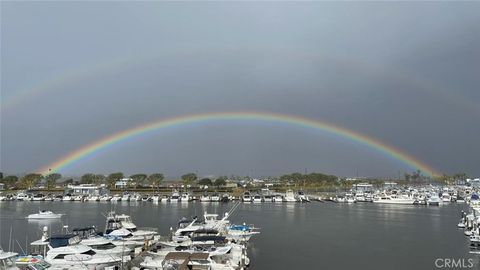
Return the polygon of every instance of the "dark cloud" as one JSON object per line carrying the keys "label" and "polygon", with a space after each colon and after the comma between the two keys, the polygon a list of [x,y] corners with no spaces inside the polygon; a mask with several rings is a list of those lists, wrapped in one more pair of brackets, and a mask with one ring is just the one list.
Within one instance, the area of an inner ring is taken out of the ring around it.
{"label": "dark cloud", "polygon": [[[449,173],[464,171],[473,175],[479,175],[479,108],[480,34],[479,3],[471,2],[344,3],[314,2],[231,3],[77,2],[4,2],[2,7],[2,92],[1,169],[10,172],[25,172],[41,167],[88,143],[115,132],[164,117],[212,111],[264,111],[298,115],[331,122],[363,133],[395,146],[440,170]],[[204,174],[226,174],[273,175],[307,169],[347,175],[393,176],[410,168],[366,147],[316,131],[281,125],[240,122],[196,125],[151,134],[108,149],[63,171],[68,174],[80,174],[86,171],[164,172],[175,175],[194,170]],[[51,86],[7,109],[3,108],[20,90],[51,81]],[[71,70],[81,70],[80,76],[62,76]]]}

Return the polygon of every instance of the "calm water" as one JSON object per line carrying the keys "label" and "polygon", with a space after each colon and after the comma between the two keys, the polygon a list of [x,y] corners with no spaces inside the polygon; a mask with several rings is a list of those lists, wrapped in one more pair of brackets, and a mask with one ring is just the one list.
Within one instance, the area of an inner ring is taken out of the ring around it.
{"label": "calm water", "polygon": [[[292,204],[262,203],[264,204],[242,204],[231,218],[232,222],[243,222],[252,223],[261,228],[261,234],[252,238],[249,249],[252,269],[419,269],[435,269],[435,258],[473,258],[478,266],[478,257],[468,254],[468,242],[462,231],[456,228],[460,215],[460,211],[468,208],[463,204],[455,204],[437,207],[386,205],[359,203],[353,205],[328,203]],[[157,227],[162,235],[168,234],[169,229],[182,217],[200,216],[205,211],[223,213],[233,205],[220,203],[156,204],[140,202],[126,202],[112,203],[88,202],[0,202],[0,218],[1,246],[4,250],[8,249],[10,230],[12,230],[12,238],[18,240],[14,249],[19,251],[19,244],[24,248],[26,243],[38,239],[41,233],[41,228],[47,224],[51,227],[53,232],[60,230],[62,224],[68,224],[70,228],[94,225],[104,230],[104,218],[102,214],[112,209],[131,215],[138,227]],[[40,209],[46,209],[67,215],[60,221],[46,223],[27,221],[24,217]]]}

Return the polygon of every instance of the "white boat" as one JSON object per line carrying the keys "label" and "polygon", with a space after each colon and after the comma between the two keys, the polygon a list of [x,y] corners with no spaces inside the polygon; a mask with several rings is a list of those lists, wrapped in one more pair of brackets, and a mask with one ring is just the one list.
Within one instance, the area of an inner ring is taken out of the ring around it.
{"label": "white boat", "polygon": [[73,229],[73,233],[81,238],[81,244],[91,247],[96,253],[102,255],[119,256],[121,257],[126,256],[130,256],[132,250],[126,246],[116,245],[109,240],[104,237],[98,235],[94,227],[88,227],[86,228]]}
{"label": "white boat", "polygon": [[409,205],[413,205],[415,201],[415,199],[410,197],[401,196],[391,195],[384,195],[374,198],[373,202],[375,203],[390,204],[396,204]]}
{"label": "white boat", "polygon": [[112,203],[113,202],[118,202],[122,200],[122,197],[120,195],[116,194],[111,198]]}
{"label": "white boat", "polygon": [[45,196],[42,194],[35,194],[35,195],[31,197],[31,201],[45,201]]}
{"label": "white boat", "polygon": [[62,217],[62,215],[60,214],[56,214],[50,211],[44,210],[42,210],[38,212],[40,213],[32,214],[28,215],[27,218],[28,219],[57,219]]}
{"label": "white boat", "polygon": [[171,202],[179,202],[180,200],[180,193],[179,195],[178,191],[174,190],[169,200]]}
{"label": "white boat", "polygon": [[276,194],[276,195],[272,197],[272,202],[283,202],[283,196],[280,194]]}
{"label": "white boat", "polygon": [[211,202],[218,202],[222,199],[221,198],[218,193],[215,193],[211,195],[210,198]]}
{"label": "white boat", "polygon": [[427,200],[428,205],[434,206],[438,206],[442,201],[437,194],[435,194],[435,193],[431,195]]}
{"label": "white boat", "polygon": [[194,199],[192,197],[188,192],[184,192],[183,194],[182,192],[181,199],[180,197],[181,202],[188,202]]}
{"label": "white boat", "polygon": [[151,198],[151,199],[153,203],[157,203],[161,201],[161,197],[157,194],[154,194]]}
{"label": "white boat", "polygon": [[262,203],[263,201],[263,199],[261,195],[260,194],[256,194],[256,196],[255,194],[252,201],[255,203]]}
{"label": "white boat", "polygon": [[244,193],[242,197],[242,201],[245,202],[252,202],[252,198],[250,194],[251,193],[247,191],[245,192]]}
{"label": "white boat", "polygon": [[445,192],[443,193],[442,194],[442,198],[441,196],[442,202],[447,203],[451,202],[451,195],[449,193]]}
{"label": "white boat", "polygon": [[128,193],[124,193],[121,199],[121,201],[126,201],[126,202],[130,201],[131,197],[132,196]]}
{"label": "white boat", "polygon": [[105,201],[109,201],[113,198],[112,197],[108,195],[104,195],[100,197],[100,201],[107,202]]}
{"label": "white boat", "polygon": [[18,270],[20,269],[16,266],[16,262],[15,262],[17,254],[19,253],[9,252],[4,252],[4,251],[0,249],[0,269],[5,270]]}
{"label": "white boat", "polygon": [[293,191],[291,190],[287,190],[285,195],[284,197],[284,201],[287,202],[297,202],[297,199],[296,199]]}
{"label": "white boat", "polygon": [[297,198],[302,202],[310,202],[310,200],[308,196],[306,195],[305,194],[303,191],[298,191],[298,193]]}
{"label": "white boat", "polygon": [[356,203],[357,201],[354,195],[350,193],[348,193],[346,194],[344,199],[346,203]]}
{"label": "white boat", "polygon": [[73,198],[71,194],[67,194],[63,196],[62,201],[73,201]]}
{"label": "white boat", "polygon": [[29,196],[25,193],[21,192],[22,193],[18,193],[15,198],[17,199],[15,200],[21,201],[25,201],[29,200]]}
{"label": "white boat", "polygon": [[209,195],[205,194],[206,195],[202,195],[200,198],[200,201],[203,202],[210,202],[210,200],[211,200]]}

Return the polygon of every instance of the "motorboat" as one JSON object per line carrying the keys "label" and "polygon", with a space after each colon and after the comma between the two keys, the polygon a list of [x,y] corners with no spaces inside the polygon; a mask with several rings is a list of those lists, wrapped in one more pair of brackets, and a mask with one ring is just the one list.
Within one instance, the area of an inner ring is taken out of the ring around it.
{"label": "motorboat", "polygon": [[161,197],[157,194],[155,194],[151,197],[152,201],[152,202],[157,203],[161,201]]}
{"label": "motorboat", "polygon": [[31,201],[45,201],[45,196],[42,194],[35,194],[35,195],[31,197]]}
{"label": "motorboat", "polygon": [[78,235],[81,239],[81,244],[91,247],[96,253],[101,255],[124,256],[130,256],[132,249],[124,245],[116,245],[110,240],[106,238],[99,235],[94,227],[87,227],[85,228],[81,228],[73,229],[73,234]]}
{"label": "motorboat", "polygon": [[450,194],[446,192],[443,192],[441,198],[441,199],[443,203],[447,203],[451,202],[452,198]]}
{"label": "motorboat", "polygon": [[100,201],[107,202],[107,201],[111,201],[112,199],[112,197],[108,195],[104,195],[100,197]]}
{"label": "motorboat", "polygon": [[39,213],[27,215],[27,219],[57,219],[62,217],[62,214],[56,214],[50,211],[46,210],[40,210]]}
{"label": "motorboat", "polygon": [[18,193],[15,198],[16,198],[17,201],[25,201],[29,200],[29,198],[28,194],[21,192],[22,193]]}
{"label": "motorboat", "polygon": [[10,252],[6,252],[0,249],[0,269],[11,270],[17,270],[21,269],[17,267],[16,264],[16,258],[18,254],[19,253]]}
{"label": "motorboat", "polygon": [[206,194],[205,194],[201,196],[200,199],[201,202],[210,202],[211,200],[210,196]]}
{"label": "motorboat", "polygon": [[388,195],[384,194],[382,195],[374,198],[373,202],[375,203],[390,204],[396,204],[409,205],[413,205],[415,201],[415,199],[411,197],[403,196],[397,196],[396,194]]}
{"label": "motorboat", "polygon": [[62,201],[73,201],[73,196],[70,194],[65,194],[62,199]]}
{"label": "motorboat", "polygon": [[303,191],[298,191],[297,198],[302,202],[310,202],[310,200],[308,196],[306,195],[305,194]]}
{"label": "motorboat", "polygon": [[440,204],[442,201],[439,196],[435,193],[431,195],[427,200],[428,205],[432,206],[436,206],[440,205]]}
{"label": "motorboat", "polygon": [[211,195],[210,198],[211,202],[217,202],[221,201],[221,198],[219,194],[217,193],[215,193]]}
{"label": "motorboat", "polygon": [[263,201],[263,199],[261,195],[259,194],[257,194],[253,196],[253,200],[251,200],[255,203],[262,203]]}
{"label": "motorboat", "polygon": [[284,201],[287,202],[297,202],[297,199],[296,199],[293,191],[289,189],[290,190],[287,190],[284,197]]}
{"label": "motorboat", "polygon": [[126,201],[126,202],[130,201],[131,197],[132,196],[128,193],[124,193],[121,199],[121,201]]}
{"label": "motorboat", "polygon": [[183,194],[182,192],[181,199],[180,197],[181,202],[188,202],[194,199],[192,197],[188,192],[184,192]]}
{"label": "motorboat", "polygon": [[247,191],[245,192],[244,193],[242,197],[242,201],[245,202],[252,202],[252,198],[250,194],[251,193]]}
{"label": "motorboat", "polygon": [[277,194],[272,197],[272,202],[283,202],[283,196],[281,194]]}
{"label": "motorboat", "polygon": [[172,193],[171,197],[170,198],[170,202],[179,202],[180,200],[180,195],[178,191],[174,190]]}

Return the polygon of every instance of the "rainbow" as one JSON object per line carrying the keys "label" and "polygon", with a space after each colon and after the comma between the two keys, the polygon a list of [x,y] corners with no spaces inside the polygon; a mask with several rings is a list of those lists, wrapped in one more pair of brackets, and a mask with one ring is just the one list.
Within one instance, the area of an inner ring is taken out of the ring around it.
{"label": "rainbow", "polygon": [[337,126],[330,123],[298,116],[274,113],[262,112],[215,112],[213,113],[206,113],[180,116],[163,119],[158,120],[121,131],[84,146],[68,154],[56,161],[40,169],[39,172],[45,175],[50,173],[57,172],[85,158],[93,156],[101,150],[131,138],[154,131],[173,127],[205,122],[216,121],[226,121],[244,120],[253,121],[264,121],[294,125],[329,133],[348,140],[359,143],[402,162],[412,168],[421,170],[424,173],[431,176],[436,175],[440,175],[440,172],[431,167],[408,154],[390,145],[388,145],[378,140],[343,127]]}

